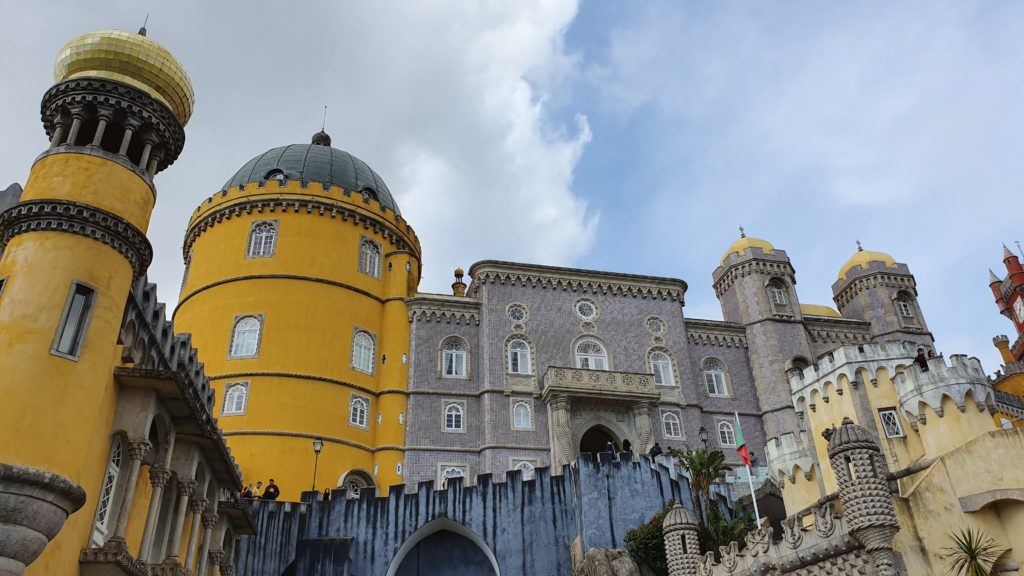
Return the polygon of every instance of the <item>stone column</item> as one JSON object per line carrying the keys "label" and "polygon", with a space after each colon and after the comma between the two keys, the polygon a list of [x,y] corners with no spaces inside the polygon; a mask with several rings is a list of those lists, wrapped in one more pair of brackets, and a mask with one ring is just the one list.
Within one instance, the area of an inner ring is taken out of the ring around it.
{"label": "stone column", "polygon": [[552,452],[551,459],[552,474],[561,475],[563,466],[572,463],[574,459],[574,452],[572,444],[570,401],[567,396],[559,394],[552,397],[548,403],[548,409],[550,421],[551,437],[551,448]]}
{"label": "stone column", "polygon": [[122,156],[126,156],[133,135],[134,129],[131,125],[126,125],[120,148],[118,153]]}
{"label": "stone column", "polygon": [[652,446],[652,437],[651,404],[647,402],[638,402],[633,405],[632,410],[635,428],[638,433],[636,454],[648,454]]}
{"label": "stone column", "polygon": [[186,514],[191,496],[194,494],[197,484],[195,480],[189,480],[179,481],[178,488],[179,498],[178,505],[175,517],[175,522],[171,536],[170,547],[165,562],[179,563],[179,552]]}
{"label": "stone column", "polygon": [[138,166],[142,169],[146,169],[153,146],[155,142],[149,137],[144,137],[144,145]]}
{"label": "stone column", "polygon": [[147,440],[141,439],[129,440],[128,449],[130,460],[130,466],[123,498],[118,513],[114,533],[110,540],[111,544],[123,546],[126,527],[130,514],[139,474],[142,462],[152,449],[152,445]]}
{"label": "stone column", "polygon": [[184,567],[194,571],[194,566],[198,541],[200,523],[204,511],[207,505],[207,498],[200,497],[192,499],[189,508],[192,520],[190,530],[186,559]]}
{"label": "stone column", "polygon": [[164,489],[171,477],[171,472],[161,464],[150,468],[149,477],[152,488],[151,498],[140,547],[139,559],[144,562],[151,562],[152,547]]}
{"label": "stone column", "polygon": [[50,143],[50,147],[53,148],[58,146],[62,143],[62,139],[64,134],[64,130],[65,126],[63,122],[57,122]]}
{"label": "stone column", "polygon": [[669,576],[697,576],[700,563],[697,520],[693,515],[680,504],[676,503],[666,516],[663,522],[664,543]]}
{"label": "stone column", "polygon": [[199,566],[194,571],[200,576],[206,576],[207,571],[210,560],[210,552],[209,550],[214,528],[218,520],[218,515],[212,512],[203,514],[202,518],[202,522],[204,530],[204,534],[203,541],[199,555]]}
{"label": "stone column", "polygon": [[72,115],[73,120],[68,134],[67,143],[69,145],[74,145],[83,119],[83,116],[81,112],[77,112]]}
{"label": "stone column", "polygon": [[146,167],[148,175],[152,178],[156,174],[161,158],[162,158],[160,149],[157,149],[151,154],[148,167]]}
{"label": "stone column", "polygon": [[209,576],[220,576],[221,572],[220,567],[224,561],[225,557],[225,553],[221,550],[218,550],[209,552],[209,563],[211,567],[209,574]]}
{"label": "stone column", "polygon": [[100,146],[105,132],[106,127],[110,119],[106,116],[100,116],[98,122],[97,128],[92,143],[93,146]]}

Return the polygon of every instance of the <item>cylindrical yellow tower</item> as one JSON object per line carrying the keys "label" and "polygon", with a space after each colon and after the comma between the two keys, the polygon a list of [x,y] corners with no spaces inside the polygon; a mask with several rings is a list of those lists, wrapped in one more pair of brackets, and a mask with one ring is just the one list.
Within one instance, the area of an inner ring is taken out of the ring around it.
{"label": "cylindrical yellow tower", "polygon": [[[184,127],[192,110],[192,86],[181,64],[165,49],[143,35],[109,30],[84,34],[72,40],[60,52],[55,67],[55,85],[43,96],[42,118],[51,146],[36,159],[20,202],[0,215],[0,279],[4,283],[0,301],[0,436],[7,439],[0,447],[0,463],[60,476],[81,486],[88,498],[86,510],[94,510],[105,470],[116,395],[112,371],[118,360],[117,339],[130,287],[149,265],[153,253],[145,235],[155,201],[154,175],[174,161],[184,146]],[[77,552],[86,544],[92,516],[80,513],[73,516],[33,570],[49,574],[77,573]]]}
{"label": "cylindrical yellow tower", "polygon": [[[416,292],[420,271],[420,245],[411,227],[405,222],[383,180],[362,161],[330,146],[330,137],[321,132],[315,135],[311,144],[282,146],[255,157],[231,178],[222,191],[203,202],[191,219],[185,241],[186,275],[174,325],[191,334],[217,393],[216,414],[248,483],[274,479],[284,499],[295,500],[302,491],[340,486],[385,488],[401,483],[410,327],[404,299]],[[324,442],[319,455],[313,449],[316,438]]]}

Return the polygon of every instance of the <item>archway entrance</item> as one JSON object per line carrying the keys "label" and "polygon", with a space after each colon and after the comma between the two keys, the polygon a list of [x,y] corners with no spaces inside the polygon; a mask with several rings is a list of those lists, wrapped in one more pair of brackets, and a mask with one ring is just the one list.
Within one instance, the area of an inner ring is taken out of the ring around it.
{"label": "archway entrance", "polygon": [[387,576],[501,576],[495,556],[479,536],[464,526],[445,517],[441,517],[427,523],[410,536],[397,551],[388,568]]}
{"label": "archway entrance", "polygon": [[590,453],[596,460],[596,455],[601,452],[606,452],[606,446],[610,441],[617,450],[620,448],[617,441],[609,431],[602,426],[593,426],[585,432],[581,438],[579,448],[579,453]]}

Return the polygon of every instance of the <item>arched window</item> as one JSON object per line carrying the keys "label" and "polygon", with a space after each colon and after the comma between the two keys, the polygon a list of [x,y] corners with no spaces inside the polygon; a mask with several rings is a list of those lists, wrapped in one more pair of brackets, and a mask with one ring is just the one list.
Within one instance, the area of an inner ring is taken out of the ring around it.
{"label": "arched window", "polygon": [[248,383],[234,383],[227,386],[222,407],[222,416],[238,415],[245,414],[247,404],[248,388]]}
{"label": "arched window", "polygon": [[244,316],[236,320],[233,331],[230,349],[230,356],[234,358],[239,358],[254,357],[257,355],[261,333],[261,319],[256,316]]}
{"label": "arched window", "polygon": [[100,491],[95,522],[95,532],[94,543],[100,547],[105,541],[112,523],[114,500],[118,479],[123,459],[123,450],[121,436],[115,436],[112,443],[107,466],[102,486]]}
{"label": "arched window", "polygon": [[720,422],[718,427],[719,431],[719,438],[721,446],[735,446],[736,440],[734,428],[732,424],[728,422]]}
{"label": "arched window", "polygon": [[532,409],[529,403],[525,401],[516,401],[513,405],[512,411],[513,421],[512,427],[515,429],[532,429]]}
{"label": "arched window", "polygon": [[351,425],[362,428],[366,428],[369,408],[369,403],[367,399],[352,394],[350,399],[349,422]]}
{"label": "arched window", "polygon": [[252,224],[250,231],[247,253],[248,258],[261,258],[270,257],[274,255],[276,243],[277,225],[275,221],[259,221]]}
{"label": "arched window", "polygon": [[374,369],[375,347],[375,342],[373,337],[366,331],[359,330],[353,335],[352,362],[352,368],[372,374]]}
{"label": "arched window", "polygon": [[728,392],[726,380],[726,374],[724,364],[719,360],[715,358],[710,358],[704,361],[703,372],[707,393],[712,396],[727,396]]}
{"label": "arched window", "polygon": [[441,476],[441,481],[442,489],[447,488],[448,480],[454,478],[461,478],[465,477],[465,471],[462,467],[454,466],[448,466],[442,468],[440,476]]}
{"label": "arched window", "polygon": [[660,351],[654,351],[649,355],[650,368],[651,372],[654,376],[654,381],[656,385],[675,386],[674,372],[671,359],[667,353]]}
{"label": "arched window", "polygon": [[339,486],[345,488],[347,498],[352,499],[358,499],[362,489],[374,488],[374,482],[366,474],[359,471],[352,471],[347,474]]}
{"label": "arched window", "polygon": [[464,411],[461,405],[453,402],[446,405],[444,411],[444,427],[446,431],[462,431],[464,423],[463,417],[464,415]]}
{"label": "arched window", "polygon": [[663,428],[664,434],[666,438],[678,438],[682,437],[680,420],[678,415],[672,412],[665,412],[662,416]]}
{"label": "arched window", "polygon": [[509,340],[507,353],[508,367],[508,372],[512,374],[532,374],[530,352],[530,347],[528,343],[520,339]]}
{"label": "arched window", "polygon": [[913,300],[905,294],[900,293],[895,300],[897,309],[901,317],[908,319],[913,319],[915,315],[914,312]]}
{"label": "arched window", "polygon": [[373,241],[367,238],[362,238],[360,244],[359,253],[358,268],[359,272],[378,278],[380,275],[381,251],[380,245]]}
{"label": "arched window", "polygon": [[535,468],[530,462],[526,461],[522,461],[515,465],[514,469],[521,471],[521,477],[523,481],[533,480],[535,477]]}
{"label": "arched window", "polygon": [[449,337],[442,342],[442,375],[445,377],[457,377],[462,378],[466,377],[467,369],[467,355],[465,341],[458,337]]}
{"label": "arched window", "polygon": [[771,279],[767,285],[767,291],[770,302],[774,308],[785,307],[788,305],[786,294],[786,286],[780,279]]}
{"label": "arched window", "polygon": [[576,347],[576,364],[577,368],[597,370],[608,370],[608,361],[607,354],[603,346],[595,340],[591,339],[586,339],[579,342]]}

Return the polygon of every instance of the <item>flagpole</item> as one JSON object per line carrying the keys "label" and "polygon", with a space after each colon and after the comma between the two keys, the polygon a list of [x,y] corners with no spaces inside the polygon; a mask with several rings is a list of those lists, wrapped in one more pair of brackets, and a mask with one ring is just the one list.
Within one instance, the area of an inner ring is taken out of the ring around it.
{"label": "flagpole", "polygon": [[[755,491],[753,485],[751,467],[744,462],[748,478],[748,483],[750,490],[758,530],[761,528],[760,518]],[[735,421],[736,421],[737,428],[741,430],[738,412],[734,412]]]}

